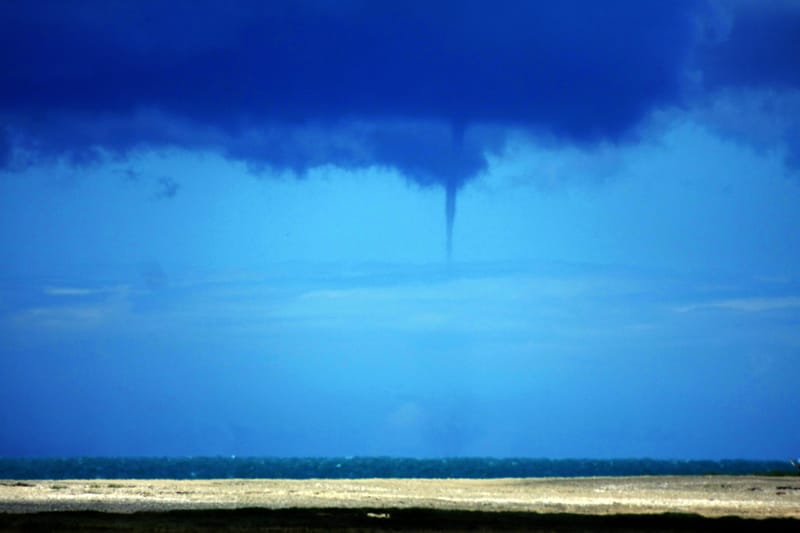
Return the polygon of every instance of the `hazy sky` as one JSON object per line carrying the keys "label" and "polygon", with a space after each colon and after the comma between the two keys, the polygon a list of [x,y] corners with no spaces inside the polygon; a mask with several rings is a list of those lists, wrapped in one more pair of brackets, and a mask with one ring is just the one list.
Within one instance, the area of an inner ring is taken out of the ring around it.
{"label": "hazy sky", "polygon": [[341,455],[722,458],[783,459],[800,453],[800,103],[800,3],[788,0],[672,1],[358,1],[217,2],[9,1],[0,6],[0,456],[81,455]]}

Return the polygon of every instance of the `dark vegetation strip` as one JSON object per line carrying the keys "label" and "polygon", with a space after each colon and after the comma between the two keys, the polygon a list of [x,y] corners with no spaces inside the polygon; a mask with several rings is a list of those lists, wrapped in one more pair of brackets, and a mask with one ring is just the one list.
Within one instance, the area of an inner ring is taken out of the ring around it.
{"label": "dark vegetation strip", "polygon": [[351,509],[292,509],[272,510],[252,509],[119,513],[108,513],[93,511],[69,512],[48,512],[24,514],[0,514],[0,531],[46,532],[101,531],[126,532],[153,531],[169,532],[206,531],[243,532],[260,531],[488,531],[593,532],[735,532],[746,531],[795,533],[800,530],[800,520],[785,518],[780,519],[706,518],[694,514],[614,515],[543,514],[519,512],[451,511],[427,509],[389,509],[373,508]]}

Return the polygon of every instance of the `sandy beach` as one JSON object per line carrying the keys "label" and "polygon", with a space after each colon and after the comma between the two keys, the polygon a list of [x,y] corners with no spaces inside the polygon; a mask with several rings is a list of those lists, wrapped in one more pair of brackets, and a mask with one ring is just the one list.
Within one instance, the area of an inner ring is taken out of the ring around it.
{"label": "sandy beach", "polygon": [[645,476],[641,477],[497,479],[414,479],[292,480],[238,479],[214,480],[0,480],[0,522],[6,530],[49,517],[76,517],[82,512],[95,512],[92,519],[116,517],[117,522],[141,516],[191,510],[196,513],[238,510],[261,510],[279,523],[288,511],[305,510],[305,516],[316,521],[303,527],[321,527],[335,515],[366,518],[372,529],[390,527],[393,517],[428,511],[440,513],[480,513],[493,519],[512,516],[520,518],[537,516],[586,517],[687,515],[708,520],[726,517],[749,520],[781,519],[770,523],[800,526],[800,477],[727,476]]}

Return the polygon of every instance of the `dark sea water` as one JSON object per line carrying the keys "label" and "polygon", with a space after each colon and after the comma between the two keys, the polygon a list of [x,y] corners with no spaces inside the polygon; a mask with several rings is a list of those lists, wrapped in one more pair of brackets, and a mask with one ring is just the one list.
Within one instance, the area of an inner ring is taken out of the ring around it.
{"label": "dark sea water", "polygon": [[462,478],[603,476],[736,474],[791,473],[795,471],[788,461],[720,460],[673,460],[625,459],[620,460],[495,458],[454,458],[420,459],[386,457],[267,458],[257,457],[219,457],[145,458],[125,457],[71,458],[38,458],[32,459],[0,458],[0,479],[81,479],[104,478],[137,479],[157,478],[168,479],[261,478],[305,479],[314,478]]}

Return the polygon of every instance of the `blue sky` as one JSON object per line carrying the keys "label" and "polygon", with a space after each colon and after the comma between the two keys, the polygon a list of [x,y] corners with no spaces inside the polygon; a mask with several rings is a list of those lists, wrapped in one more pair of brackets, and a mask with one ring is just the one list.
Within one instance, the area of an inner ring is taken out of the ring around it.
{"label": "blue sky", "polygon": [[793,384],[800,353],[800,72],[800,7],[791,1],[741,2],[561,2],[558,6],[524,2],[291,2],[283,3],[11,2],[0,4],[0,335],[0,455],[341,455],[726,458],[782,459],[798,454],[800,395]]}

